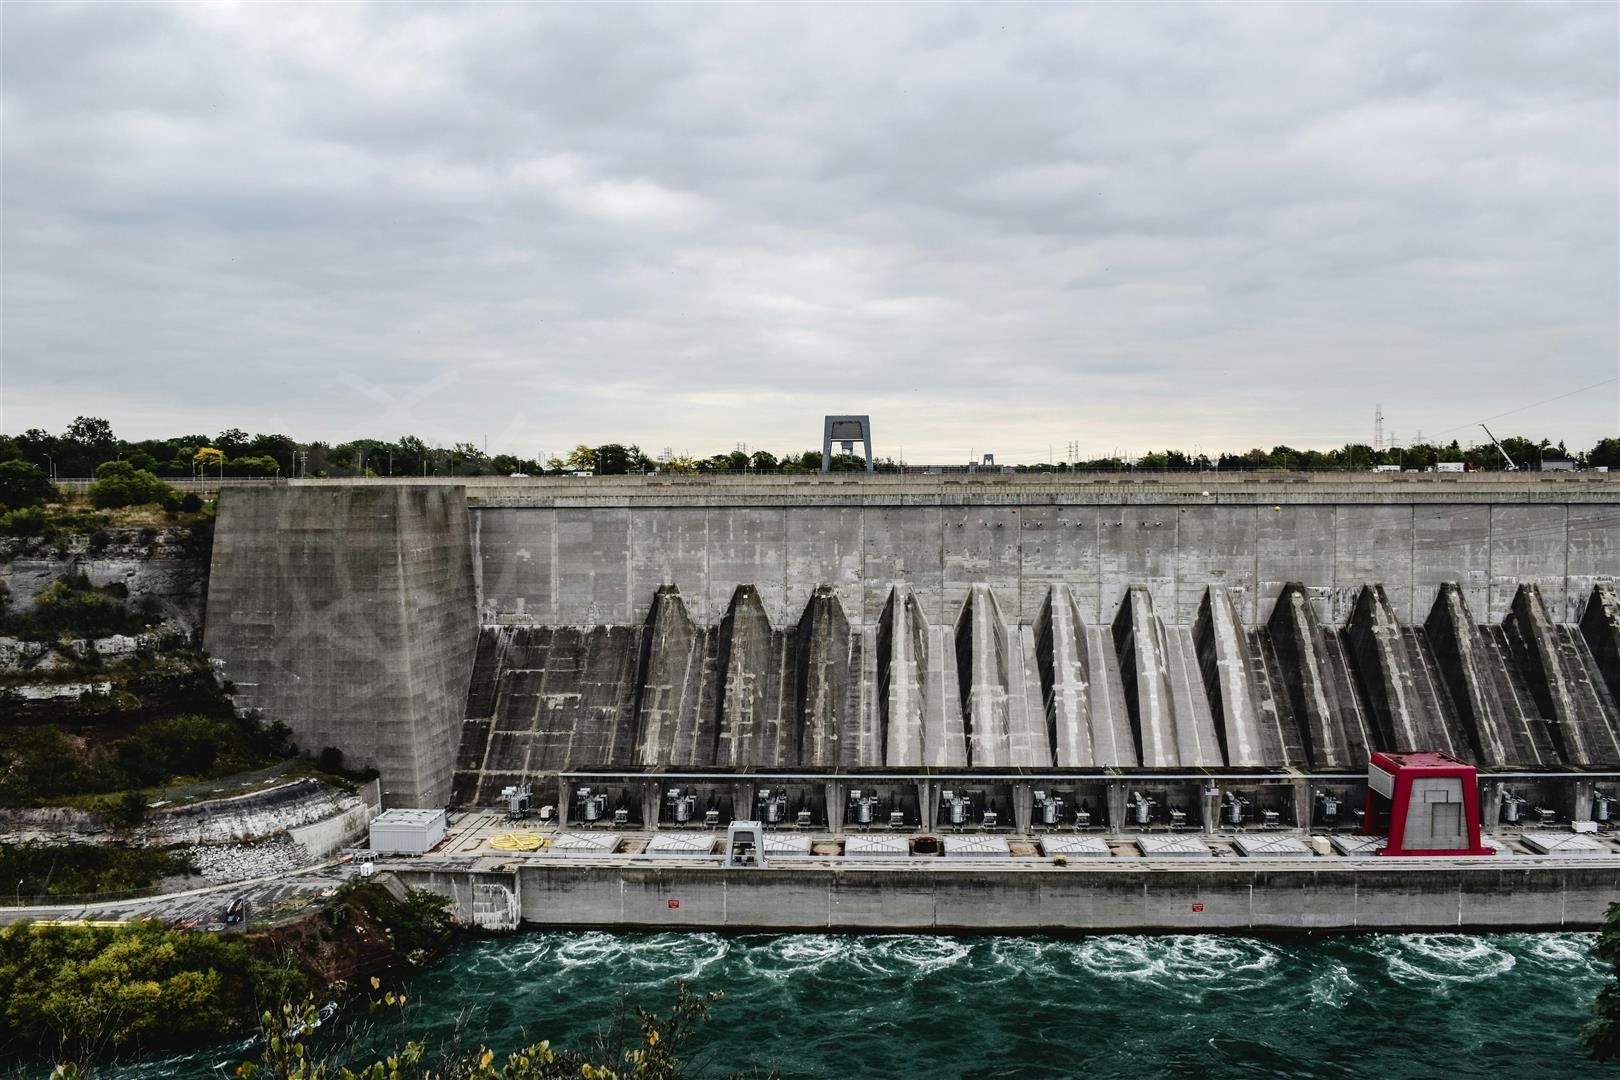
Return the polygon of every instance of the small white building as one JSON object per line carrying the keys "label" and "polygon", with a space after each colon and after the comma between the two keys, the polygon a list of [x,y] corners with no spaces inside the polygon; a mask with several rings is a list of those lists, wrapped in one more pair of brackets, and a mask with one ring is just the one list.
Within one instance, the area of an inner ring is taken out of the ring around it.
{"label": "small white building", "polygon": [[373,852],[421,855],[432,849],[447,833],[447,815],[445,809],[417,809],[397,808],[388,810],[373,819],[370,824],[370,847]]}

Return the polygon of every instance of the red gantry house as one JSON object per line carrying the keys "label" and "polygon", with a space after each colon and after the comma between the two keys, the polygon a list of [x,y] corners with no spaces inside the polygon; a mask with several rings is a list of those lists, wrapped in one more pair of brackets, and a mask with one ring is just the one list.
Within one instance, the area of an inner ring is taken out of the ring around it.
{"label": "red gantry house", "polygon": [[1370,757],[1363,833],[1377,833],[1380,819],[1387,815],[1388,844],[1378,854],[1388,856],[1434,856],[1495,855],[1495,850],[1481,846],[1478,787],[1475,767],[1440,751],[1393,753],[1375,752]]}

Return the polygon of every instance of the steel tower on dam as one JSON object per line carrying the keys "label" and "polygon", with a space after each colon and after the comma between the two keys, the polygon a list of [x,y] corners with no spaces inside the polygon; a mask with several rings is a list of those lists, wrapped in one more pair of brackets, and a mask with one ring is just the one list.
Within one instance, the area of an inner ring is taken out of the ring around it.
{"label": "steel tower on dam", "polygon": [[1620,763],[1620,480],[1598,475],[1241,475],[1205,473],[1156,477],[1003,475],[475,479],[450,483],[304,482],[272,488],[227,487],[220,500],[205,639],[246,706],[289,724],[306,747],[339,746],[350,761],[376,764],[394,805],[495,804],[504,785],[530,782],[569,813],[589,786],[647,825],[666,820],[670,795],[688,791],[730,816],[779,796],[833,828],[859,809],[849,792],[872,791],[920,827],[939,823],[941,792],[971,790],[1009,824],[1040,825],[1046,799],[1116,824],[1136,800],[1196,804],[1199,779],[1214,776],[1299,825],[1346,790],[1372,750],[1440,749],[1497,772],[1544,802],[1586,799]]}

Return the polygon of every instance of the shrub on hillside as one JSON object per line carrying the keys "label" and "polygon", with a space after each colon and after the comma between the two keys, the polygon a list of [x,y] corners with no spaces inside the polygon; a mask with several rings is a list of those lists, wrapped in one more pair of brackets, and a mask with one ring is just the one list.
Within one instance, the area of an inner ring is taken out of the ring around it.
{"label": "shrub on hillside", "polygon": [[32,610],[26,614],[19,612],[12,619],[18,632],[43,639],[63,635],[91,638],[117,634],[138,634],[159,617],[151,597],[146,597],[133,608],[127,603],[127,588],[120,584],[99,587],[92,585],[83,573],[70,572],[43,586],[35,596]]}
{"label": "shrub on hillside", "polygon": [[112,461],[101,464],[96,470],[98,479],[90,485],[89,496],[93,505],[99,508],[111,508],[135,505],[155,504],[167,509],[177,508],[182,498],[178,490],[148,471],[136,468],[128,462]]}

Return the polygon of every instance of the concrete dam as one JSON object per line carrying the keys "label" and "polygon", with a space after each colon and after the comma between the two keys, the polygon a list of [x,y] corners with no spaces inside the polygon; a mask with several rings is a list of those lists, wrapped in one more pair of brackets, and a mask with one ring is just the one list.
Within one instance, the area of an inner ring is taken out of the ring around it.
{"label": "concrete dam", "polygon": [[[1372,750],[1440,749],[1488,769],[1547,775],[1620,769],[1620,482],[1605,476],[1339,476],[1201,474],[1153,478],[1016,476],[481,478],[459,482],[301,482],[273,487],[227,486],[220,498],[204,643],[236,686],[238,703],[289,725],[305,748],[340,747],[350,763],[377,766],[388,805],[497,805],[503,786],[530,781],[565,807],[592,776],[642,823],[656,822],[665,781],[731,785],[730,799],[755,798],[762,783],[801,781],[831,829],[851,783],[877,779],[1069,778],[1077,801],[1089,781],[1240,774],[1258,785],[1356,774]],[[1097,812],[1117,821],[1124,796],[1096,787]],[[1307,792],[1283,799],[1295,824],[1310,814]],[[1029,821],[1028,798],[1011,797],[1006,820]],[[933,807],[910,806],[916,825],[933,825]]]}

